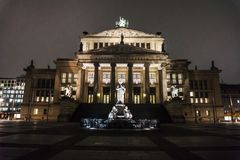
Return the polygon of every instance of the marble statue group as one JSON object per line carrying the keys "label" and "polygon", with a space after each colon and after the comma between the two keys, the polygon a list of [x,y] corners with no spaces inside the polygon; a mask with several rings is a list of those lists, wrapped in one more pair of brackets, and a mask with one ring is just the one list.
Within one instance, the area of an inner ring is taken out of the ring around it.
{"label": "marble statue group", "polygon": [[109,120],[113,120],[117,118],[121,118],[119,117],[130,120],[133,117],[130,111],[126,105],[124,104],[124,100],[126,89],[123,85],[121,81],[119,81],[119,83],[116,89],[117,95],[117,103],[112,108],[112,109],[109,114],[108,117]]}

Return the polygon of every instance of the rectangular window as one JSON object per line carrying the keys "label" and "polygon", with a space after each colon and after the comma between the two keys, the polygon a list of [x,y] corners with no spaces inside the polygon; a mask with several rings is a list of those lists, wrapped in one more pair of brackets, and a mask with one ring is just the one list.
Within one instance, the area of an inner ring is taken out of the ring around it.
{"label": "rectangular window", "polygon": [[72,73],[68,73],[68,83],[72,83],[72,77],[73,79]]}
{"label": "rectangular window", "polygon": [[155,104],[156,102],[156,88],[154,87],[150,87],[150,102],[151,104]]}
{"label": "rectangular window", "polygon": [[136,47],[139,47],[141,45],[138,43],[136,43]]}
{"label": "rectangular window", "polygon": [[76,85],[78,78],[78,74],[74,74],[74,79],[73,80]]}
{"label": "rectangular window", "polygon": [[94,43],[94,49],[97,49],[98,47],[98,43]]}
{"label": "rectangular window", "polygon": [[182,73],[177,74],[178,76],[178,84],[183,84],[183,77]]}
{"label": "rectangular window", "polygon": [[118,75],[118,80],[119,80],[124,83],[125,83],[126,79],[126,74],[123,72],[119,72]]}
{"label": "rectangular window", "polygon": [[103,72],[103,83],[108,84],[109,84],[111,80],[110,77],[110,72]]}
{"label": "rectangular window", "polygon": [[141,73],[139,72],[134,72],[133,75],[133,82],[134,84],[138,84],[141,83]]}
{"label": "rectangular window", "polygon": [[199,82],[199,89],[203,89],[203,81],[201,79]]}
{"label": "rectangular window", "polygon": [[198,89],[198,81],[196,80],[194,80],[194,88],[197,89]]}
{"label": "rectangular window", "polygon": [[194,98],[190,98],[190,103],[194,103]]}
{"label": "rectangular window", "polygon": [[208,84],[207,80],[204,80],[204,89],[208,89]]}
{"label": "rectangular window", "polygon": [[208,98],[204,98],[205,103],[209,103]]}
{"label": "rectangular window", "polygon": [[195,98],[195,103],[199,103],[198,98]]}
{"label": "rectangular window", "polygon": [[190,97],[194,97],[194,92],[192,90],[190,93]]}
{"label": "rectangular window", "polygon": [[88,103],[93,103],[93,87],[88,87]]}
{"label": "rectangular window", "polygon": [[88,77],[87,82],[91,84],[93,84],[94,80],[94,72],[88,72]]}
{"label": "rectangular window", "polygon": [[108,43],[105,43],[105,47],[109,46],[108,45]]}
{"label": "rectangular window", "polygon": [[103,43],[99,43],[99,48],[102,48],[103,47]]}
{"label": "rectangular window", "polygon": [[66,83],[66,79],[67,75],[66,73],[62,73],[61,77],[61,81],[62,83]]}
{"label": "rectangular window", "polygon": [[141,47],[144,48],[145,48],[145,43],[141,43]]}
{"label": "rectangular window", "polygon": [[34,108],[33,113],[34,115],[38,115],[38,108]]}
{"label": "rectangular window", "polygon": [[156,83],[157,79],[156,81],[156,73],[152,72],[150,72],[149,75],[149,79],[151,84],[152,84]]}
{"label": "rectangular window", "polygon": [[147,49],[150,49],[150,43],[147,43],[146,46]]}
{"label": "rectangular window", "polygon": [[43,114],[46,115],[47,113],[47,109],[44,109]]}
{"label": "rectangular window", "polygon": [[208,110],[206,110],[206,116],[210,116],[210,111]]}

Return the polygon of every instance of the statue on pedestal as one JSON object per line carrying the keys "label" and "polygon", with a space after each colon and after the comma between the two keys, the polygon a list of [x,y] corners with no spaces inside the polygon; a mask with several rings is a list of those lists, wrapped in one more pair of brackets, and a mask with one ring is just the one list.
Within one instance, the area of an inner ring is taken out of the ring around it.
{"label": "statue on pedestal", "polygon": [[119,84],[116,89],[117,93],[117,103],[121,103],[124,104],[124,96],[126,89],[122,84],[121,80],[120,82],[119,80]]}

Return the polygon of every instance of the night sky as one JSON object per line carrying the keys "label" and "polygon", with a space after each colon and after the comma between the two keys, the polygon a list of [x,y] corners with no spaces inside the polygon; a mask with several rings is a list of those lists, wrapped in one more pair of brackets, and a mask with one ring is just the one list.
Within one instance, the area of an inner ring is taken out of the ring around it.
{"label": "night sky", "polygon": [[40,0],[0,0],[0,77],[15,77],[24,74],[23,68],[29,64],[31,59],[34,59],[37,68],[46,68],[49,63],[54,68],[53,60],[57,58],[74,58],[74,52],[78,50],[79,42],[79,36],[82,36],[82,31],[86,31],[94,33],[115,27],[115,22],[121,16],[129,20],[131,28],[151,33],[161,32],[166,39],[166,48],[170,58],[177,59],[187,59],[192,62],[190,68],[194,68],[195,64],[200,69],[209,69],[211,60],[215,60],[215,65],[222,70],[221,79],[225,83],[240,83],[240,0],[140,0]]}

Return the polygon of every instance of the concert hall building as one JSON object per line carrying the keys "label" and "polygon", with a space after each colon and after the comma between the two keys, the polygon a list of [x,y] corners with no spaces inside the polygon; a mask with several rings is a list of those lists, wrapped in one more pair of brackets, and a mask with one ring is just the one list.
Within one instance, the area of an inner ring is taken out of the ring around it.
{"label": "concert hall building", "polygon": [[22,118],[36,120],[59,120],[65,115],[72,116],[77,109],[80,113],[82,111],[76,108],[80,105],[95,106],[94,108],[108,106],[109,112],[116,101],[116,87],[119,82],[123,83],[126,89],[125,98],[124,102],[133,110],[152,108],[165,107],[172,120],[177,119],[180,117],[186,121],[203,121],[210,122],[222,120],[224,115],[219,80],[219,73],[222,71],[215,67],[213,60],[209,70],[188,69],[191,62],[186,59],[171,59],[169,54],[164,48],[164,38],[161,33],[151,34],[136,30],[128,27],[128,21],[122,18],[120,18],[115,27],[98,33],[92,34],[84,31],[80,41],[80,49],[75,54],[72,59],[60,58],[54,61],[56,68],[52,69],[48,68],[44,69],[35,68],[33,62],[25,69],[26,73],[26,80],[25,93],[21,111]]}

